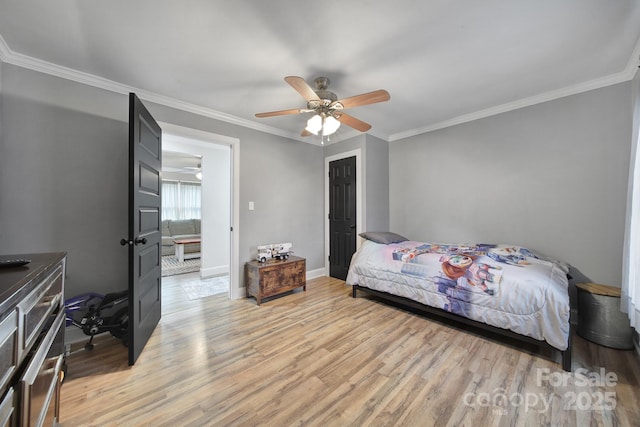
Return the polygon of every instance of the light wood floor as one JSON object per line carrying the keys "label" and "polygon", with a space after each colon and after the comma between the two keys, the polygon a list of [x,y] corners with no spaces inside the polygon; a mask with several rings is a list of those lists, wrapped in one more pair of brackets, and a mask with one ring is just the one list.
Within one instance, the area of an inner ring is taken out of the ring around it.
{"label": "light wood floor", "polygon": [[581,374],[565,375],[552,354],[540,354],[537,349],[461,326],[452,327],[443,322],[396,308],[364,295],[352,300],[349,287],[337,279],[321,278],[308,281],[307,292],[296,292],[256,306],[254,298],[231,301],[224,294],[189,302],[179,285],[179,276],[163,279],[163,318],[134,367],[128,367],[126,349],[116,340],[103,335],[92,352],[76,351],[69,357],[67,378],[62,388],[61,419],[63,426],[264,426],[394,426],[533,426],[640,425],[640,359],[634,351],[619,351],[598,346],[575,336],[573,369]]}

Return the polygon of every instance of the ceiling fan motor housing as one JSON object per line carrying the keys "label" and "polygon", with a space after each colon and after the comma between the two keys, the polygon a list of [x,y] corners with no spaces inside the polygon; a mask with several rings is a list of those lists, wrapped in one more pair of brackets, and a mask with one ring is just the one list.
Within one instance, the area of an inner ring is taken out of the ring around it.
{"label": "ceiling fan motor housing", "polygon": [[314,81],[316,87],[315,92],[318,96],[323,106],[327,107],[338,99],[336,94],[328,90],[327,89],[330,83],[329,78],[325,77],[317,77]]}

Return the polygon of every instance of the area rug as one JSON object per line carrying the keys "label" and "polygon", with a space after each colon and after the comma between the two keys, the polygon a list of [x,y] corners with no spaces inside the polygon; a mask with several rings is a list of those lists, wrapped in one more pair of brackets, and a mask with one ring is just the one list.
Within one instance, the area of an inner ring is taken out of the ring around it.
{"label": "area rug", "polygon": [[198,299],[218,294],[227,293],[229,289],[229,275],[221,276],[204,279],[196,279],[180,285],[187,295],[190,300]]}
{"label": "area rug", "polygon": [[161,273],[162,277],[188,273],[198,271],[200,270],[200,258],[187,259],[183,262],[179,262],[175,256],[171,255],[162,256],[161,264]]}

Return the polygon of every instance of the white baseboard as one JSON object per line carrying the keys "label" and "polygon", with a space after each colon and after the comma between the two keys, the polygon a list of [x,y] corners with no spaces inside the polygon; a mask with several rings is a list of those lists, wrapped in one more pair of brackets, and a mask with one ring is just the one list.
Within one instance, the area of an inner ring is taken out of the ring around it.
{"label": "white baseboard", "polygon": [[235,300],[245,298],[247,297],[247,293],[246,288],[247,287],[243,286],[233,291],[230,294],[230,299]]}
{"label": "white baseboard", "polygon": [[225,275],[229,274],[229,266],[227,265],[223,265],[221,266],[212,267],[206,268],[201,268],[200,271],[200,277],[203,278],[207,278],[216,276]]}
{"label": "white baseboard", "polygon": [[324,268],[319,268],[321,269],[310,270],[306,272],[306,278],[308,279],[312,279],[324,276],[325,275],[325,271]]}

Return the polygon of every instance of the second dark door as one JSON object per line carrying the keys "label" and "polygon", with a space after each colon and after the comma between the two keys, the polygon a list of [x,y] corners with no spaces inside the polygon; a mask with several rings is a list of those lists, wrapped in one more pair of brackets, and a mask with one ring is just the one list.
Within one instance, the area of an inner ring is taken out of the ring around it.
{"label": "second dark door", "polygon": [[330,276],[344,280],[346,278],[351,259],[356,248],[356,159],[355,156],[347,158],[329,162],[329,244],[330,248],[329,257]]}

